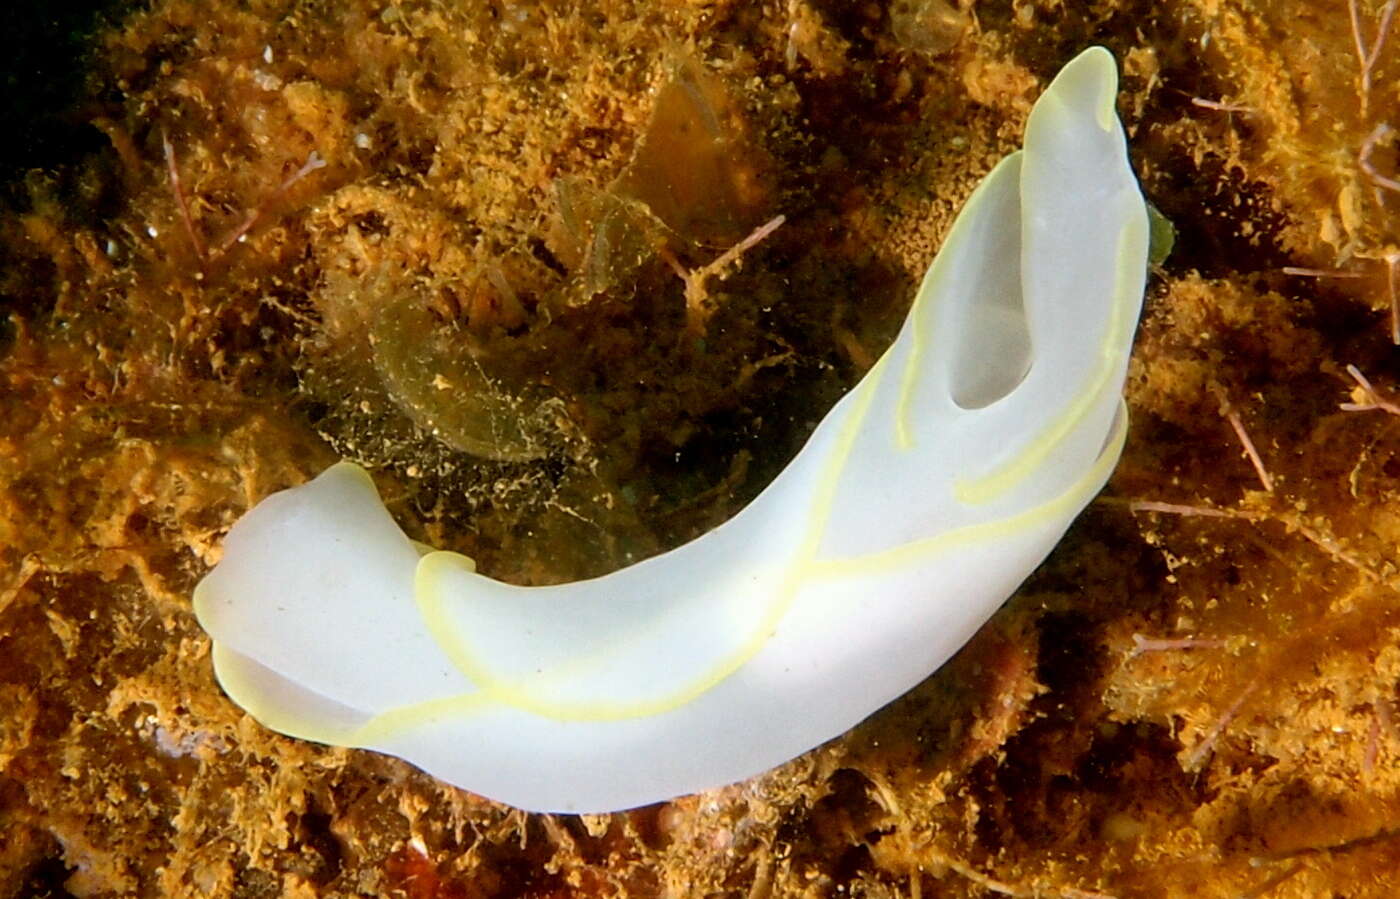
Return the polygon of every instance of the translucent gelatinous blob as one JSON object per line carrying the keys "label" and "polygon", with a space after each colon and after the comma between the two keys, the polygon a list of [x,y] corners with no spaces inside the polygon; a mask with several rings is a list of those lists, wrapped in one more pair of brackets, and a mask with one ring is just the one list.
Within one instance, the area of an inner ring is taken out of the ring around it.
{"label": "translucent gelatinous blob", "polygon": [[585,301],[606,290],[626,290],[636,283],[640,267],[656,258],[659,248],[684,251],[699,246],[731,247],[764,219],[771,195],[767,183],[768,157],[749,138],[740,110],[720,79],[692,59],[683,57],[675,64],[672,78],[659,89],[651,117],[628,167],[604,190],[567,175],[554,181],[558,218],[554,249],[575,275],[573,302]]}
{"label": "translucent gelatinous blob", "polygon": [[318,261],[323,280],[312,296],[319,326],[310,334],[301,384],[310,396],[339,409],[344,421],[360,415],[359,437],[351,440],[342,429],[340,451],[361,458],[383,458],[369,444],[426,443],[413,425],[444,447],[494,460],[517,461],[544,456],[555,434],[559,403],[542,381],[538,353],[531,355],[513,334],[527,332],[531,318],[506,271],[508,258],[463,246],[441,211],[416,205],[382,189],[354,185],[341,189],[317,215],[324,254]]}
{"label": "translucent gelatinous blob", "polygon": [[971,23],[971,17],[950,0],[894,0],[890,10],[890,28],[895,40],[908,49],[934,55],[946,53],[956,45]]}
{"label": "translucent gelatinous blob", "polygon": [[720,80],[693,60],[683,59],[676,65],[674,77],[659,90],[650,122],[631,163],[610,189],[644,203],[651,212],[685,240],[722,248],[732,244],[769,216],[765,212],[769,194],[764,180],[767,159],[748,137],[740,109]]}
{"label": "translucent gelatinous blob", "polygon": [[585,299],[607,290],[625,288],[636,281],[638,268],[655,257],[657,248],[666,241],[668,230],[643,202],[593,187],[580,179],[565,177],[556,180],[555,185],[564,254],[574,273],[580,295]]}
{"label": "translucent gelatinous blob", "polygon": [[526,390],[506,391],[488,375],[470,336],[442,325],[417,297],[411,294],[387,298],[376,312],[370,331],[373,361],[390,396],[417,425],[453,448],[495,460],[516,461],[538,458],[545,453],[551,406],[531,399]]}

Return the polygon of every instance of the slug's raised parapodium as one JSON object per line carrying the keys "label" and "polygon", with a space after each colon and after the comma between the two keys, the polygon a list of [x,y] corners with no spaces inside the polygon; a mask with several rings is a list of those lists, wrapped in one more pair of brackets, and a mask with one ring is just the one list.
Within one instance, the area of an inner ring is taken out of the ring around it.
{"label": "slug's raised parapodium", "polygon": [[926,276],[899,337],[855,389],[832,409],[794,460],[754,502],[724,525],[685,546],[601,578],[557,587],[518,588],[478,575],[467,557],[418,547],[392,521],[364,470],[342,462],[306,485],[268,497],[227,535],[224,558],[196,589],[195,612],[214,640],[214,670],[229,695],[267,726],[293,736],[391,753],[465,789],[529,810],[599,812],[623,809],[745,779],[836,736],[920,681],[952,655],[1041,561],[1112,472],[1122,448],[1127,422],[1120,394],[1145,282],[1149,222],[1114,109],[1116,78],[1112,56],[1096,47],[1068,64],[1033,108],[1023,150],[1004,159],[974,192]]}

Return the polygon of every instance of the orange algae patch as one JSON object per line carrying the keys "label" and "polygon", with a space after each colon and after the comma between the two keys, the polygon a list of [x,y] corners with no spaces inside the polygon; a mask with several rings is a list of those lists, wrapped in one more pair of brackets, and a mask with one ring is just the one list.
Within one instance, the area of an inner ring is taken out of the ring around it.
{"label": "orange algae patch", "polygon": [[[1384,405],[1396,396],[1391,327],[1396,221],[1396,34],[1363,73],[1346,11],[1246,2],[1108,3],[1087,18],[1059,3],[736,4],[335,4],[326,10],[166,0],[112,28],[98,41],[93,107],[112,146],[78,168],[30,174],[1,218],[0,384],[0,882],[10,893],[438,896],[866,893],[870,895],[1218,896],[1393,892],[1400,863],[1395,592],[1400,435]],[[808,427],[889,341],[948,220],[976,181],[1018,138],[1027,101],[1067,57],[1104,40],[1121,60],[1134,163],[1179,236],[1152,289],[1129,388],[1134,428],[1116,480],[1038,575],[951,665],[852,734],[746,785],[623,815],[578,819],[523,816],[442,786],[393,760],[288,741],[261,730],[218,694],[187,598],[234,518],[260,498],[345,454],[375,463],[387,500],[414,535],[470,552],[491,573],[532,583],[596,573],[678,543],[729,515],[787,461]],[[703,338],[688,329],[685,289],[660,252],[695,272],[777,212],[787,221],[708,288],[715,302]],[[170,182],[160,135],[170,135],[191,220],[211,247],[274,196],[252,227],[203,273]],[[1222,391],[1273,482],[1267,493],[1218,403]],[[1356,2],[1366,55],[1389,3]],[[314,149],[328,165],[276,194]],[[654,47],[691,47],[680,66]]]}

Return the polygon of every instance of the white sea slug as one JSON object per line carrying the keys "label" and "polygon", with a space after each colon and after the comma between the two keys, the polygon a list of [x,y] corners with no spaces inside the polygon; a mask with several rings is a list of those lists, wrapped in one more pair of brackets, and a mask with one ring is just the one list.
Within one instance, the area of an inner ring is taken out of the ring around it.
{"label": "white sea slug", "polygon": [[1095,47],[1065,66],[1030,114],[1024,150],[1003,159],[972,195],[927,274],[898,339],[854,389],[831,410],[793,461],[756,500],[730,521],[685,546],[600,578],[556,587],[518,588],[477,574],[469,558],[414,545],[391,519],[364,470],[346,462],[258,504],[228,533],[223,559],[195,590],[198,620],[213,638],[214,671],[228,694],[264,725],[294,737],[391,753],[452,784],[527,810],[589,812],[620,810],[746,779],[840,734],[926,677],[953,654],[1044,558],[1115,467],[1127,429],[1121,390],[1144,287],[1149,221],[1115,112],[1116,72],[1110,53]]}

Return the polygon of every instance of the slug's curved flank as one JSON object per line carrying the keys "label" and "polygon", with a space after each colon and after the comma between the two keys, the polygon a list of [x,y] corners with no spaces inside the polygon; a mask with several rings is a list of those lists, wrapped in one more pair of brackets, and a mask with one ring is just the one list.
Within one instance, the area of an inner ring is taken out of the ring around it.
{"label": "slug's curved flank", "polygon": [[1114,109],[1116,74],[1111,55],[1095,47],[1068,64],[1036,104],[1028,122],[1024,150],[1005,158],[973,193],[926,277],[899,337],[864,379],[826,415],[798,456],[755,501],[723,526],[675,550],[595,580],[548,588],[518,588],[479,575],[465,556],[417,548],[392,521],[364,470],[341,462],[306,485],[268,497],[231,529],[223,560],[195,590],[196,615],[214,640],[214,670],[229,695],[265,725],[292,736],[392,753],[460,787],[528,810],[588,812],[619,810],[745,779],[841,733],[920,681],[950,657],[1043,559],[1116,466],[1127,428],[1121,390],[1144,287],[1149,223]]}

